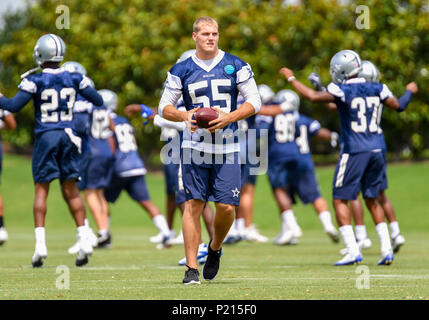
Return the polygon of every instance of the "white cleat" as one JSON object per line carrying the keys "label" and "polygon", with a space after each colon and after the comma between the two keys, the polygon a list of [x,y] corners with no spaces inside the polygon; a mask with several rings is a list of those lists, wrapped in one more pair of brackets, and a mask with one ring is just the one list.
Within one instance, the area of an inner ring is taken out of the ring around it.
{"label": "white cleat", "polygon": [[97,247],[98,243],[98,239],[96,234],[95,234],[91,228],[87,228],[89,229],[88,232],[88,240],[91,245],[93,248]]}
{"label": "white cleat", "polygon": [[264,243],[268,242],[268,238],[260,234],[259,232],[254,225],[252,225],[250,226],[244,230],[244,233],[243,238],[248,241],[250,241]]}
{"label": "white cleat", "polygon": [[274,243],[278,245],[282,245],[295,244],[298,242],[298,239],[295,237],[293,232],[289,230],[288,231],[280,233],[274,240]]}
{"label": "white cleat", "polygon": [[[197,256],[197,260],[200,265],[202,265],[206,262],[207,258],[208,250],[207,244],[203,243],[202,242],[199,246]],[[185,257],[179,261],[177,264],[182,266],[187,264],[186,259],[186,257]]]}
{"label": "white cleat", "polygon": [[334,229],[326,231],[326,233],[331,239],[334,243],[338,243],[340,240],[338,233],[336,229]]}
{"label": "white cleat", "polygon": [[184,243],[183,233],[181,231],[178,236],[169,240],[169,243],[173,245],[181,244],[185,244]]}
{"label": "white cleat", "polygon": [[5,228],[3,227],[1,227],[0,230],[0,245],[1,245],[7,241],[8,239],[8,234]]}
{"label": "white cleat", "polygon": [[[93,248],[97,247],[98,243],[98,239],[97,237],[91,228],[88,228],[87,240]],[[79,239],[78,235],[76,235],[77,240],[75,244],[73,246],[69,247],[68,252],[70,254],[76,254],[79,252],[80,248]]]}
{"label": "white cleat", "polygon": [[388,265],[392,264],[394,259],[394,255],[392,251],[388,251],[387,253],[382,254],[382,256],[380,260],[379,260],[377,264],[380,265]]}
{"label": "white cleat", "polygon": [[343,258],[335,263],[334,266],[342,266],[347,265],[360,264],[362,261],[362,256],[359,254],[355,256],[351,255],[348,252]]}
{"label": "white cleat", "polygon": [[80,248],[79,241],[77,241],[74,245],[68,248],[68,253],[71,254],[77,254],[79,252]]}
{"label": "white cleat", "polygon": [[159,233],[155,236],[150,237],[150,239],[149,239],[151,243],[153,243],[157,244],[161,243],[164,237],[165,236],[161,233]]}
{"label": "white cleat", "polygon": [[394,253],[397,253],[402,245],[404,245],[405,241],[405,238],[400,234],[393,239],[392,240],[392,248]]}
{"label": "white cleat", "polygon": [[296,238],[300,238],[303,234],[303,233],[300,227],[298,225],[298,228],[292,230],[293,234],[294,237]]}
{"label": "white cleat", "polygon": [[372,245],[372,243],[370,239],[369,238],[365,238],[365,239],[358,241],[357,242],[358,245],[360,250],[367,249],[371,247]]}
{"label": "white cleat", "polygon": [[42,266],[44,261],[43,260],[47,258],[48,253],[47,248],[45,244],[36,244],[36,246],[34,254],[32,258],[32,266],[35,268],[40,267]]}

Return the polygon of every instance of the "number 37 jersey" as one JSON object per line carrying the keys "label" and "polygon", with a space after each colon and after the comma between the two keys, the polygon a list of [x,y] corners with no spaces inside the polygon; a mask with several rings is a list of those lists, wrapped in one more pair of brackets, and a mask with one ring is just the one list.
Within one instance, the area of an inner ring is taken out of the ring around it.
{"label": "number 37 jersey", "polygon": [[[218,108],[226,113],[234,112],[237,108],[237,97],[239,93],[237,86],[253,77],[253,73],[250,66],[239,58],[223,51],[219,49],[219,53],[208,65],[203,61],[198,59],[193,55],[182,62],[178,63],[171,68],[167,75],[166,86],[174,90],[181,90],[183,96],[184,104],[187,110],[199,107],[207,108],[214,107]],[[182,147],[187,147],[211,153],[223,153],[236,152],[240,151],[237,136],[233,141],[224,141],[222,136],[216,137],[217,134],[222,135],[222,132],[213,134],[211,143],[207,141],[202,142],[202,130],[197,130],[192,136],[187,129],[183,136],[183,142]],[[238,128],[236,121],[223,128],[223,131],[230,129],[234,134]]]}
{"label": "number 37 jersey", "polygon": [[30,75],[22,80],[18,87],[23,91],[27,92],[33,95],[35,118],[36,121],[35,130],[36,135],[46,131],[67,128],[72,128],[73,112],[73,108],[78,92],[91,85],[91,80],[85,76],[78,73],[70,73],[63,68],[56,69],[45,69],[41,72],[36,74]]}
{"label": "number 37 jersey", "polygon": [[327,88],[328,92],[334,96],[340,118],[341,136],[341,141],[343,145],[342,153],[357,153],[375,150],[382,149],[383,145],[381,137],[382,130],[380,124],[383,108],[383,103],[388,97],[392,97],[393,95],[386,85],[379,83],[373,83],[367,82],[362,78],[355,78],[347,81],[343,84],[330,83]]}

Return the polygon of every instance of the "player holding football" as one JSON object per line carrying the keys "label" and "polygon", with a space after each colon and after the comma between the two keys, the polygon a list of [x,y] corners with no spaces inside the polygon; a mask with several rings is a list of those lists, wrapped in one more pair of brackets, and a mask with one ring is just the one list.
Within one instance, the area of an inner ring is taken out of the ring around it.
{"label": "player holding football", "polygon": [[350,50],[342,50],[333,56],[330,65],[330,72],[333,82],[329,84],[326,91],[316,91],[304,85],[294,77],[292,70],[283,67],[280,71],[296,90],[307,99],[313,102],[329,103],[335,101],[339,114],[343,146],[342,153],[336,167],[333,184],[333,202],[340,231],[347,248],[347,254],[334,265],[346,265],[362,262],[362,257],[353,232],[350,210],[348,206],[348,202],[355,199],[361,190],[365,201],[374,221],[381,245],[381,258],[377,264],[382,265],[388,265],[392,263],[394,258],[387,225],[384,219],[384,213],[377,200],[381,186],[385,164],[382,151],[382,145],[378,133],[382,104],[394,110],[403,111],[398,102],[386,85],[378,83],[370,83],[361,78],[357,77],[362,68],[360,56],[355,52]]}
{"label": "player holding football", "polygon": [[[208,257],[203,269],[203,279],[213,280],[218,273],[223,241],[234,220],[235,208],[240,202],[240,180],[239,145],[236,135],[223,135],[224,129],[230,129],[233,134],[237,131],[237,121],[250,116],[259,110],[261,102],[251,67],[240,59],[223,51],[218,48],[219,35],[217,22],[209,17],[201,17],[194,22],[192,35],[196,45],[196,53],[184,61],[173,66],[168,73],[165,88],[159,104],[159,114],[167,120],[176,121],[186,121],[193,125],[190,131],[185,129],[182,146],[182,172],[186,198],[185,211],[183,217],[183,229],[187,267],[183,281],[184,284],[200,283],[197,261],[197,253],[201,233],[200,216],[207,201],[215,202],[216,212],[214,224],[214,236],[208,247]],[[197,129],[192,116],[199,107],[216,107],[220,117],[210,122],[209,136],[201,129]],[[187,112],[178,111],[174,106],[182,94]],[[237,98],[239,91],[246,100],[241,107],[237,110]],[[223,163],[214,163],[219,156]],[[198,156],[210,160],[201,162]]]}
{"label": "player holding football", "polygon": [[[0,108],[14,112],[18,112],[33,98],[36,123],[35,128],[35,141],[32,162],[32,169],[35,186],[34,214],[36,243],[32,263],[33,267],[40,267],[48,254],[45,235],[45,218],[47,210],[47,199],[51,181],[59,178],[69,208],[76,224],[80,246],[76,261],[77,267],[88,263],[88,258],[92,253],[93,249],[88,239],[87,229],[84,224],[86,216],[85,207],[79,192],[76,182],[79,176],[79,158],[80,138],[73,133],[73,106],[78,93],[95,105],[99,106],[103,105],[103,99],[90,84],[90,80],[78,73],[71,73],[58,66],[64,58],[66,47],[64,41],[58,36],[54,34],[46,34],[39,38],[35,46],[33,56],[39,67],[26,73],[18,87],[20,90],[15,97],[8,99],[0,94]],[[42,67],[42,72],[35,74],[30,73]]]}

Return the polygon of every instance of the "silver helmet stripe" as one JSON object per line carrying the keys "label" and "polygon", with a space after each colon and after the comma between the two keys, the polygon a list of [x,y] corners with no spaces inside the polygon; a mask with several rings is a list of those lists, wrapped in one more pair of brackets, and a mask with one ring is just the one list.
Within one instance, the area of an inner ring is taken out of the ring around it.
{"label": "silver helmet stripe", "polygon": [[52,34],[50,34],[51,38],[53,38],[55,42],[57,50],[56,51],[56,56],[58,56],[62,55],[62,47],[61,42],[56,35]]}

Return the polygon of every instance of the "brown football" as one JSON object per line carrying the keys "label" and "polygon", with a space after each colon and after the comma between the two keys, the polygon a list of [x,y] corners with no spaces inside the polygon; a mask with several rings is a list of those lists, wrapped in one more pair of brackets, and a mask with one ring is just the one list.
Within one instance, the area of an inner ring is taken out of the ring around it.
{"label": "brown football", "polygon": [[208,123],[213,120],[218,118],[219,116],[218,112],[211,108],[200,108],[195,114],[195,119],[197,122],[197,126],[201,128],[206,128],[210,127]]}

